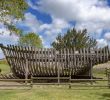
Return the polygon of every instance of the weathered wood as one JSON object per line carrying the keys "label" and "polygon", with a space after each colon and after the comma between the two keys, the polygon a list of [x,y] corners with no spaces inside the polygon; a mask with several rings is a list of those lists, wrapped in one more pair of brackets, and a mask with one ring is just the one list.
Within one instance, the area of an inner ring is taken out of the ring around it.
{"label": "weathered wood", "polygon": [[[25,80],[29,79],[28,78],[29,72],[28,66],[29,67],[28,63],[28,59],[27,58],[25,64],[26,62],[25,70]],[[24,82],[27,84],[27,81]]]}
{"label": "weathered wood", "polygon": [[[75,47],[72,51],[72,49],[63,49],[59,51],[56,50],[51,48],[49,49],[41,49],[30,47],[12,46],[14,45],[4,46],[2,45],[1,47],[3,51],[10,66],[13,73],[20,78],[27,78],[32,76],[30,75],[37,77],[56,77],[54,76],[59,77],[58,79],[60,80],[60,77],[65,77],[70,76],[70,71],[71,73],[71,77],[74,77],[83,75],[89,72],[89,70],[94,66],[92,65],[108,61],[110,58],[109,48],[107,51],[107,47],[104,49],[97,49],[94,54],[92,53],[91,52],[90,48],[86,49],[81,49],[78,51],[76,51]],[[27,60],[28,66],[28,74],[26,77],[26,67],[25,62],[27,58],[28,62]],[[90,60],[92,64],[91,66],[90,64]],[[93,59],[92,61],[89,59]],[[89,75],[88,73],[87,75]]]}

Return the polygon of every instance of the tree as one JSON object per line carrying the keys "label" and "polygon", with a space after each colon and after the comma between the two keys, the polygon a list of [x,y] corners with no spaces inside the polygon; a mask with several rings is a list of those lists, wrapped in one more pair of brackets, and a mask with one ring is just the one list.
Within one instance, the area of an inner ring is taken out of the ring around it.
{"label": "tree", "polygon": [[42,48],[43,47],[42,42],[42,41],[39,36],[40,35],[35,35],[37,34],[30,32],[32,33],[29,33],[25,35],[21,36],[18,42],[19,45],[24,46],[29,46],[33,47]]}
{"label": "tree", "polygon": [[65,36],[60,35],[60,34],[56,37],[56,41],[53,42],[52,45],[55,49],[59,50],[65,48],[70,48],[68,49],[73,48],[75,47],[77,50],[81,48],[87,48],[96,46],[97,43],[95,39],[91,38],[87,35],[87,30],[86,29],[80,30],[77,31],[74,27],[72,30],[68,30],[66,34],[63,35]]}
{"label": "tree", "polygon": [[20,32],[20,30],[19,29],[15,27],[15,22],[19,20],[23,20],[24,18],[24,13],[25,11],[28,7],[27,2],[26,4],[26,0],[0,0],[0,22],[4,24],[6,27],[7,28],[13,32],[19,34]]}

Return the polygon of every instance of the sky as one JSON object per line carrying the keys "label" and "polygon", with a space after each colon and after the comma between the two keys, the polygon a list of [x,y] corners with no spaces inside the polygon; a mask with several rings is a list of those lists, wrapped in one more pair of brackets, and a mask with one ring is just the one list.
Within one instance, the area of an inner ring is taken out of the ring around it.
{"label": "sky", "polygon": [[[22,29],[25,33],[30,32],[34,32],[39,35],[43,42],[44,47],[48,48],[52,46],[50,45],[55,39],[58,34],[65,34],[67,30],[72,28],[74,27],[77,29],[82,29],[86,28],[88,30],[88,34],[92,37],[96,39],[99,47],[104,47],[102,46],[110,45],[110,0],[27,0],[29,7],[26,11],[24,15],[25,16],[25,20],[17,22],[16,25],[17,27]],[[4,28],[4,27],[1,23],[0,25],[0,33],[2,33],[0,36],[0,43],[3,43],[4,45],[9,44],[17,44],[18,39],[20,39],[17,36],[13,35],[10,36],[8,30]],[[0,58],[3,57],[1,50],[0,51]]]}

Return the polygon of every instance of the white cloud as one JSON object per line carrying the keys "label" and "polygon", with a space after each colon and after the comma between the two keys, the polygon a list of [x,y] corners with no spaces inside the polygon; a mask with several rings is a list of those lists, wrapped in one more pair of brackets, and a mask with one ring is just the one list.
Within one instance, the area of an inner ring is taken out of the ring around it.
{"label": "white cloud", "polygon": [[110,32],[106,32],[108,33],[105,33],[104,38],[109,41],[110,41]]}
{"label": "white cloud", "polygon": [[40,30],[42,30],[44,35],[45,35],[44,39],[44,43],[45,47],[50,47],[50,44],[54,41],[56,37],[59,33],[63,33],[63,29],[67,29],[71,26],[64,20],[60,19],[52,18],[53,19],[51,24],[43,24],[40,26]]}
{"label": "white cloud", "polygon": [[[2,24],[0,27],[0,43],[4,44],[2,45],[13,44],[17,44],[19,37],[18,37],[15,35],[14,34],[10,35],[10,33],[8,29],[6,29]],[[4,56],[4,55],[1,49],[0,50],[0,59],[5,57]]]}
{"label": "white cloud", "polygon": [[53,18],[52,23],[50,24],[43,24],[40,26],[40,30],[46,30],[45,33],[45,34],[50,35],[57,34],[62,32],[62,29],[70,27],[70,26],[65,20]]}
{"label": "white cloud", "polygon": [[[63,18],[69,21],[73,20],[82,21],[108,21],[109,18],[110,20],[110,9],[107,5],[107,4],[106,0],[54,0],[56,1],[52,0],[40,0],[39,2],[39,6],[37,7],[36,8],[48,13],[53,16],[59,18]],[[32,9],[35,9],[35,7],[33,6],[34,8]],[[106,15],[108,16],[105,16]]]}
{"label": "white cloud", "polygon": [[20,22],[21,27],[22,26],[26,26],[30,28],[30,31],[37,33],[38,32],[45,31],[47,31],[43,33],[45,34],[46,32],[48,35],[51,34],[58,34],[58,33],[63,31],[61,30],[70,26],[65,20],[60,19],[52,18],[52,23],[48,24],[44,24],[39,20],[38,20],[36,16],[31,13],[26,13],[25,16],[25,20]]}
{"label": "white cloud", "polygon": [[[49,14],[52,18],[52,23],[50,24],[44,24],[39,21],[35,16],[30,13],[25,14],[26,20],[24,23],[25,24],[31,28],[31,30],[38,32],[43,32],[44,37],[43,35],[44,43],[46,45],[48,44],[47,41],[50,43],[50,41],[54,40],[56,35],[59,33],[62,33],[63,29],[70,27],[72,27],[69,25],[69,21],[73,21],[76,22],[75,27],[78,29],[88,28],[87,29],[91,36],[97,39],[99,43],[98,43],[99,45],[103,43],[101,42],[105,42],[103,44],[104,46],[107,42],[106,43],[107,38],[106,35],[103,37],[102,37],[102,33],[106,30],[110,31],[110,13],[110,8],[108,5],[108,4],[107,0],[54,0],[40,0],[35,2],[35,4],[30,1],[32,0],[28,0],[28,4],[31,5],[29,6],[35,10]],[[99,39],[97,38],[106,38],[104,39]]]}
{"label": "white cloud", "polygon": [[110,23],[106,23],[105,21],[105,23],[99,22],[91,22],[87,21],[89,22],[77,22],[75,27],[78,29],[82,29],[86,28],[90,36],[94,37],[95,38],[100,38],[102,34],[103,30],[110,30],[109,26],[110,24]]}
{"label": "white cloud", "polygon": [[[65,22],[65,20],[52,17],[52,23],[46,24],[45,22],[45,24],[39,20],[38,20],[36,16],[31,13],[26,13],[25,16],[25,20],[20,22],[20,24],[19,22],[20,26],[27,26],[28,27],[30,32],[34,32],[40,35],[41,38],[43,42],[44,46],[49,47],[50,43],[54,40],[55,40],[55,36],[56,37],[58,33],[62,33],[62,30],[67,28],[70,27],[70,26],[66,20]],[[47,45],[49,46],[46,46]]]}
{"label": "white cloud", "polygon": [[104,39],[97,39],[97,43],[98,47],[102,47],[107,46],[107,41]]}
{"label": "white cloud", "polygon": [[[104,31],[102,30],[110,30],[110,8],[107,3],[107,0],[54,0],[56,1],[52,0],[41,0],[35,3],[37,3],[36,5],[38,6],[36,6],[31,3],[30,3],[32,8],[49,14],[56,19],[61,19],[65,21],[67,24],[70,21],[75,21],[76,23],[76,28],[81,29],[79,28],[83,29],[81,28],[87,28],[89,33],[91,33],[90,35],[96,38],[98,38],[100,37],[102,32]],[[47,31],[47,34],[51,34],[50,31]],[[48,26],[49,29],[52,26]],[[46,25],[43,26],[47,27]]]}
{"label": "white cloud", "polygon": [[5,44],[3,45],[10,44],[16,44],[19,38],[17,37],[19,36],[13,35],[15,34],[10,35],[10,31],[2,24],[0,24],[0,43]]}
{"label": "white cloud", "polygon": [[30,31],[34,32],[38,32],[39,27],[41,23],[39,22],[41,21],[37,20],[36,16],[32,14],[29,12],[30,13],[25,13],[24,17],[25,15],[25,20],[20,22],[21,27],[22,26],[26,26],[29,27]]}

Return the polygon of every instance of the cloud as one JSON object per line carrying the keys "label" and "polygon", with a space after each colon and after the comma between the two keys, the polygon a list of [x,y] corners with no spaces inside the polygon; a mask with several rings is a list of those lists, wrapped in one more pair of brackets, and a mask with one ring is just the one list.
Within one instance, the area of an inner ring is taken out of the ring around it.
{"label": "cloud", "polygon": [[24,27],[28,27],[28,32],[34,32],[40,35],[41,38],[43,42],[44,46],[49,47],[50,47],[50,43],[54,40],[55,40],[55,38],[57,35],[58,34],[63,32],[63,29],[66,29],[70,27],[69,23],[66,21],[65,20],[52,17],[52,22],[48,24],[46,22],[45,24],[39,20],[37,18],[35,15],[29,12],[27,13],[25,13],[25,20],[18,23],[20,25],[18,26]]}
{"label": "cloud", "polygon": [[98,47],[102,47],[107,46],[107,41],[104,39],[97,39],[97,43]]}
{"label": "cloud", "polygon": [[[56,19],[64,20],[67,23],[69,23],[69,21],[75,21],[76,23],[76,28],[79,29],[87,28],[88,31],[92,37],[96,38],[96,39],[101,37],[102,33],[105,30],[109,30],[110,32],[110,12],[110,6],[109,8],[107,0],[54,0],[40,0],[35,3],[35,5],[29,0],[29,3],[32,8],[41,12],[49,14],[52,17]],[[46,29],[48,29],[52,26],[46,25],[45,24],[41,26],[44,27],[49,27]],[[48,30],[46,33],[47,34],[52,34],[51,31]]]}
{"label": "cloud", "polygon": [[24,18],[25,16],[25,20],[17,23],[18,24],[20,25],[18,26],[25,27],[23,26],[28,27],[31,32],[38,32],[39,27],[41,23],[39,20],[38,21],[35,15],[34,15],[29,12],[27,13],[25,13]]}
{"label": "cloud", "polygon": [[[51,0],[41,0],[38,2],[39,6],[35,7],[38,9],[53,16],[58,18],[62,18],[67,20],[69,21],[73,20],[80,21],[108,21],[109,18],[110,20],[110,9],[107,4],[107,1],[105,0],[82,0],[84,1],[80,0],[55,0],[57,1]],[[33,6],[34,7],[30,6],[34,9],[36,8]],[[106,15],[108,16],[105,16]]]}
{"label": "cloud", "polygon": [[[5,28],[3,24],[0,24],[0,43],[4,44],[2,45],[13,44],[17,44],[19,37],[18,37],[15,35],[14,34],[10,35],[10,31],[9,30]],[[4,55],[1,49],[0,50],[0,59],[5,57],[4,56]]]}
{"label": "cloud", "polygon": [[[77,29],[81,29],[86,28],[88,31],[89,35],[95,38],[96,40],[97,38],[100,46],[102,40],[104,43],[105,44],[109,42],[106,42],[107,38],[108,38],[104,32],[104,30],[110,31],[110,13],[110,8],[108,4],[107,0],[54,0],[42,0],[34,1],[34,4],[31,0],[27,0],[28,3],[31,8],[40,12],[46,13],[50,15],[52,19],[52,21],[50,24],[42,23],[41,21],[36,18],[38,17],[30,13],[26,13],[25,16],[26,20],[23,23],[23,24],[28,26],[29,27],[31,31],[37,32],[42,34],[42,38],[44,42],[44,45],[46,45],[52,42],[52,40],[54,40],[58,33],[63,33],[63,30],[68,28],[73,27],[69,22],[71,21],[75,22],[75,26]],[[105,34],[103,38],[102,35],[102,34]]]}
{"label": "cloud", "polygon": [[109,41],[110,41],[110,32],[106,32],[108,33],[105,33],[104,38]]}
{"label": "cloud", "polygon": [[43,24],[40,26],[40,30],[45,32],[44,33],[44,34],[49,35],[54,35],[62,32],[62,29],[68,28],[71,26],[64,20],[60,19],[52,18],[52,23],[50,24]]}
{"label": "cloud", "polygon": [[56,37],[59,33],[63,33],[64,28],[65,29],[67,29],[72,26],[68,24],[70,23],[68,23],[64,20],[55,18],[52,18],[52,23],[50,24],[43,24],[40,26],[40,30],[43,31],[44,36],[45,34],[44,40],[44,44],[46,47],[50,47],[50,44],[54,41]]}
{"label": "cloud", "polygon": [[5,44],[3,45],[12,44],[16,44],[19,38],[18,36],[14,35],[15,34],[10,35],[10,31],[2,24],[0,24],[0,43]]}

